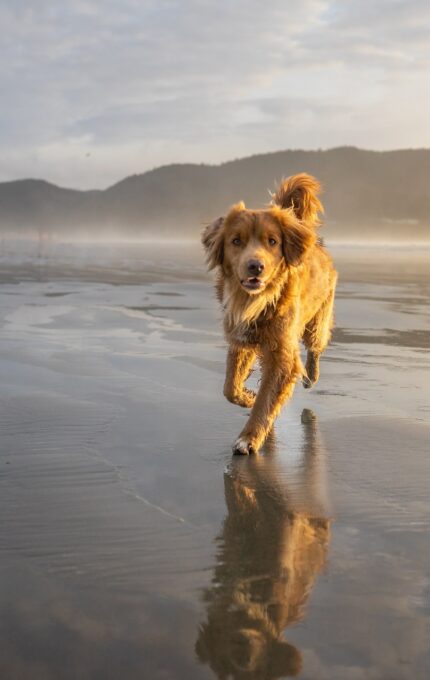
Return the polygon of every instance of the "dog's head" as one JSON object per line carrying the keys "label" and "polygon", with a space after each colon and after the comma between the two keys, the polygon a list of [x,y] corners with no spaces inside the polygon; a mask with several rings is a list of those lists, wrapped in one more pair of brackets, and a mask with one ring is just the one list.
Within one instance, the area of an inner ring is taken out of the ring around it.
{"label": "dog's head", "polygon": [[208,264],[210,269],[220,265],[226,275],[235,277],[245,291],[251,295],[261,293],[285,266],[294,267],[301,263],[306,253],[316,242],[317,211],[323,209],[317,198],[318,183],[307,175],[296,175],[283,182],[274,196],[274,204],[263,210],[248,210],[242,202],[233,206],[225,217],[221,217],[206,227],[203,233],[202,241],[207,253]]}
{"label": "dog's head", "polygon": [[[255,611],[251,609],[249,616],[235,605],[231,610],[224,612],[224,616],[218,618],[216,613],[200,628],[199,635],[195,648],[197,656],[201,663],[208,663],[218,678],[231,678],[235,680],[272,680],[298,675],[302,667],[302,657],[300,651],[294,646],[276,636],[259,620],[255,620]],[[236,608],[238,615],[233,612]]]}

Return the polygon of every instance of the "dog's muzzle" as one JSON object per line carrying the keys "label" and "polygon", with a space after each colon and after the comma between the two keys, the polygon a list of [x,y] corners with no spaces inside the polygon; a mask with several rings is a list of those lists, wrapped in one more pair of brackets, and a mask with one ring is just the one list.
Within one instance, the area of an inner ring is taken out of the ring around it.
{"label": "dog's muzzle", "polygon": [[248,291],[253,292],[258,291],[264,288],[265,284],[263,280],[258,277],[249,277],[246,279],[241,280],[241,284],[243,288],[244,288]]}

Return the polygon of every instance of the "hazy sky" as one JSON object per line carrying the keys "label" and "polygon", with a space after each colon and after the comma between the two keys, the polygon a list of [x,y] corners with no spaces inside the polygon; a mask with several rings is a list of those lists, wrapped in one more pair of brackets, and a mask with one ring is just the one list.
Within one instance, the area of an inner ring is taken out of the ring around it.
{"label": "hazy sky", "polygon": [[347,144],[376,149],[430,146],[430,40],[430,2],[419,0],[230,0],[0,0],[1,39],[0,80],[0,180],[36,176],[64,185],[83,188],[104,187],[126,176],[169,162],[218,162],[254,153],[291,148],[324,148]]}

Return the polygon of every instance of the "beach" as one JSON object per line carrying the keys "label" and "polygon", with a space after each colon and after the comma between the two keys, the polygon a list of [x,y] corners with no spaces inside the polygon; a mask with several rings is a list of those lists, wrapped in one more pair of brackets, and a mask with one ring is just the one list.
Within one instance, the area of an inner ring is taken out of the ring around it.
{"label": "beach", "polygon": [[[0,297],[1,342],[0,475],[0,575],[1,677],[16,680],[110,679],[195,680],[210,678],[281,678],[293,675],[308,680],[425,680],[430,668],[429,528],[430,422],[430,328],[429,323],[430,249],[339,247],[333,249],[339,276],[334,337],[321,362],[321,380],[310,392],[298,385],[260,455],[233,458],[230,448],[248,412],[225,401],[222,392],[226,348],[210,276],[205,272],[202,252],[193,244],[171,244],[51,246],[44,253],[21,249],[16,257],[4,249],[1,254]],[[258,386],[258,370],[249,381]]]}

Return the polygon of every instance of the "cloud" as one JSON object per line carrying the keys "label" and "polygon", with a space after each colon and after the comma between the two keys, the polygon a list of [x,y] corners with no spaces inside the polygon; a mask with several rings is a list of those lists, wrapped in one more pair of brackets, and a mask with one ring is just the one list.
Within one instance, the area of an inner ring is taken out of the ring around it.
{"label": "cloud", "polygon": [[430,133],[426,122],[430,100],[426,86],[430,52],[424,27],[430,17],[430,7],[420,0],[351,1],[307,0],[297,3],[274,0],[269,5],[253,0],[243,0],[230,4],[206,0],[85,0],[57,2],[46,0],[38,2],[3,0],[0,10],[3,33],[0,64],[0,90],[3,104],[0,116],[0,179],[37,175],[76,186],[104,186],[125,175],[175,160],[216,162],[241,155],[289,147],[324,147],[346,143],[378,148],[430,145]]}

